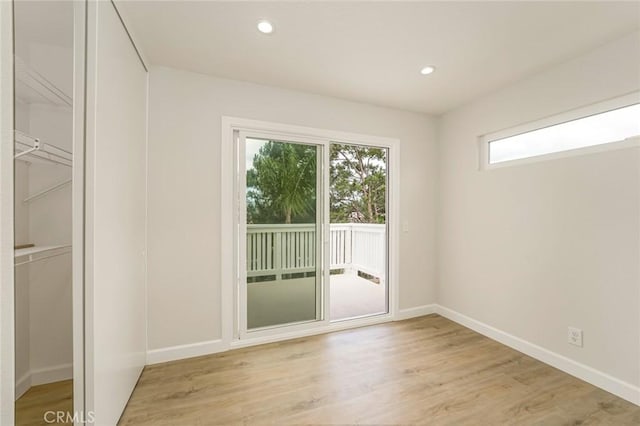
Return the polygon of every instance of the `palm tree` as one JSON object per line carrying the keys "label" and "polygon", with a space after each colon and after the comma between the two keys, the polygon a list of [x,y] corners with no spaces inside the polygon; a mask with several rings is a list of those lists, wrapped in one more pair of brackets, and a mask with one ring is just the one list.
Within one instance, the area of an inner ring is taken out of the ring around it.
{"label": "palm tree", "polygon": [[307,145],[268,141],[260,149],[253,159],[253,169],[247,170],[247,184],[248,218],[250,222],[271,223],[278,223],[283,222],[289,224],[294,220],[298,222],[315,222],[316,180],[316,147]]}

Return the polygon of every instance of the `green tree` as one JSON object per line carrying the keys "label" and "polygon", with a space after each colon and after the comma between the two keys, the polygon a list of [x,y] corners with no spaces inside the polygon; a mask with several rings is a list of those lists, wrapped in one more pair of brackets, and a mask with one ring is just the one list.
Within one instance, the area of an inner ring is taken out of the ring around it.
{"label": "green tree", "polygon": [[249,223],[315,223],[316,203],[316,147],[308,145],[286,143],[270,141],[263,145],[253,159],[253,168],[247,171],[247,219]]}
{"label": "green tree", "polygon": [[386,217],[386,150],[382,149],[350,145],[332,144],[330,154],[331,167],[330,176],[331,221],[335,223],[348,222],[377,223],[385,223]]}
{"label": "green tree", "polygon": [[[247,170],[247,219],[249,223],[314,223],[316,219],[316,166],[317,148],[313,146],[270,141],[263,144],[253,159],[253,168]],[[335,223],[357,222],[366,223],[386,223],[386,150],[352,145],[331,144],[330,155],[330,209],[331,221]]]}

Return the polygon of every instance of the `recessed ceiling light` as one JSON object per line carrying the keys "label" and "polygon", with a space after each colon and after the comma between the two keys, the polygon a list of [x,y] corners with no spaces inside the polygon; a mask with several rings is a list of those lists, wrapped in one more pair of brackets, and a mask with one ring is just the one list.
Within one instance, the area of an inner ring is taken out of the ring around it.
{"label": "recessed ceiling light", "polygon": [[423,75],[427,75],[432,73],[435,71],[435,67],[431,66],[424,66],[420,71],[421,74]]}
{"label": "recessed ceiling light", "polygon": [[259,31],[265,34],[269,34],[273,32],[273,26],[269,21],[265,20],[262,20],[258,22],[257,27]]}

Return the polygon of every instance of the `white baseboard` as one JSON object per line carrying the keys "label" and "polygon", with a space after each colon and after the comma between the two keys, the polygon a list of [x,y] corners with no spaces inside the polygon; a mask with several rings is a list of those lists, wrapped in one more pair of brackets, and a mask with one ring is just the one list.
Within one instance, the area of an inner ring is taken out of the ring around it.
{"label": "white baseboard", "polygon": [[15,400],[18,400],[31,386],[31,375],[29,371],[16,381],[15,390]]}
{"label": "white baseboard", "polygon": [[56,382],[64,380],[68,380],[73,378],[73,365],[69,363],[51,367],[31,370],[31,386]]}
{"label": "white baseboard", "polygon": [[151,350],[147,351],[147,365],[155,364],[172,361],[222,352],[228,349],[221,339],[169,347]]}
{"label": "white baseboard", "polygon": [[17,380],[15,388],[15,397],[16,401],[20,397],[33,386],[57,382],[64,380],[68,380],[73,378],[73,368],[72,364],[64,364],[56,366],[31,370],[23,375],[20,379]]}
{"label": "white baseboard", "polygon": [[432,314],[436,312],[437,305],[433,304],[429,304],[411,308],[403,309],[398,310],[394,318],[395,321],[404,320],[416,317]]}
{"label": "white baseboard", "polygon": [[595,369],[505,332],[445,307],[436,304],[435,311],[440,315],[501,343],[589,383],[594,385],[637,405],[640,405],[640,387],[628,383]]}

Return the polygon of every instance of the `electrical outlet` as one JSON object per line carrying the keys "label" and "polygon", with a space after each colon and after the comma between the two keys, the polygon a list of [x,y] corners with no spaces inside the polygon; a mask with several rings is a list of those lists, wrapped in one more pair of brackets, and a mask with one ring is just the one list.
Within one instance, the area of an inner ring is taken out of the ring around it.
{"label": "electrical outlet", "polygon": [[577,346],[582,347],[583,345],[583,334],[582,330],[574,327],[568,327],[568,343]]}

